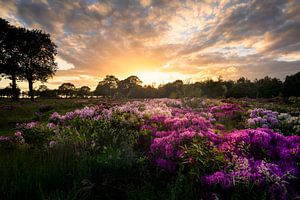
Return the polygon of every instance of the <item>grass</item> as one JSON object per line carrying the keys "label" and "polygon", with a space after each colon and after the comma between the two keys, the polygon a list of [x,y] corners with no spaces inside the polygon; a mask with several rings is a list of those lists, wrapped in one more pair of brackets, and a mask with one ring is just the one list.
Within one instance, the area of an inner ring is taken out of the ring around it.
{"label": "grass", "polygon": [[8,135],[13,134],[16,123],[25,123],[33,121],[39,121],[46,122],[51,114],[54,112],[63,113],[70,111],[72,111],[77,108],[81,108],[99,102],[99,99],[38,99],[34,102],[27,100],[21,100],[18,102],[13,102],[8,99],[0,99],[0,135]]}
{"label": "grass", "polygon": [[44,151],[28,149],[20,149],[9,152],[0,152],[0,174],[1,178],[0,193],[1,199],[45,199],[45,197],[56,196],[55,199],[61,199],[59,198],[67,199],[66,197],[74,194],[73,190],[76,188],[76,183],[80,183],[84,176],[89,173],[89,170],[86,159],[84,159],[83,154],[75,154],[72,148],[64,146],[61,147]]}

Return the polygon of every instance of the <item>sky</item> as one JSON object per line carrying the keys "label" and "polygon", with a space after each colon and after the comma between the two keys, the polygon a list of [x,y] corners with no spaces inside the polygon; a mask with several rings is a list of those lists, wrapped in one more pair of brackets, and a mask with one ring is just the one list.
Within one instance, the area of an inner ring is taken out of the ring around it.
{"label": "sky", "polygon": [[[56,58],[59,69],[54,77],[48,80],[48,88],[55,88],[64,82],[71,82],[78,86],[88,85],[93,89],[108,73],[123,79],[131,75],[136,75],[146,84],[160,84],[180,79],[188,82],[192,82],[221,77],[226,80],[230,79],[235,80],[242,76],[252,79],[266,76],[277,77],[284,80],[285,76],[300,71],[300,0],[62,0],[0,0],[0,17],[4,18],[14,25],[33,29],[41,29],[50,34],[52,39],[58,46],[58,54]],[[1,79],[0,88],[9,84],[8,80]],[[20,88],[26,88],[26,83],[19,83]]]}

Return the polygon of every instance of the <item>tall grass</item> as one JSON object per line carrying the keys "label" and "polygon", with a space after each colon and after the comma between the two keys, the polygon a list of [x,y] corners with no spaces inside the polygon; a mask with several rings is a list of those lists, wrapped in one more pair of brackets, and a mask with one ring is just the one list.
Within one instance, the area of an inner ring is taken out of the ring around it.
{"label": "tall grass", "polygon": [[72,193],[77,186],[77,184],[89,174],[89,170],[88,160],[84,157],[83,152],[75,153],[73,148],[69,146],[60,146],[49,150],[45,151],[29,149],[19,149],[11,151],[0,152],[0,176],[1,180],[0,189],[0,199],[44,199],[52,195],[56,195],[57,198],[61,197],[65,199],[68,195],[72,196]]}

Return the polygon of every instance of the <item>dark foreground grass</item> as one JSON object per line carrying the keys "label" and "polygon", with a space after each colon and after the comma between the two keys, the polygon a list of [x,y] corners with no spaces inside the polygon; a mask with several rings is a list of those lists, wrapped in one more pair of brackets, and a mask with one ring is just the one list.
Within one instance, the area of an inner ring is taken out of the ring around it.
{"label": "dark foreground grass", "polygon": [[182,177],[174,179],[164,172],[154,168],[144,159],[135,155],[132,150],[128,149],[109,148],[101,153],[95,154],[88,153],[76,147],[69,145],[61,145],[49,150],[44,151],[24,148],[0,152],[0,175],[1,179],[0,190],[0,199],[10,200],[11,199],[81,199],[85,200],[100,199],[164,199],[196,199],[194,187]]}
{"label": "dark foreground grass", "polygon": [[29,149],[21,149],[10,151],[0,152],[0,175],[1,179],[0,190],[0,195],[1,199],[47,199],[50,197],[57,199],[68,199],[72,191],[84,176],[89,173],[89,166],[86,159],[83,156],[83,154],[75,154],[73,149],[69,147],[58,147],[50,150],[44,151]]}

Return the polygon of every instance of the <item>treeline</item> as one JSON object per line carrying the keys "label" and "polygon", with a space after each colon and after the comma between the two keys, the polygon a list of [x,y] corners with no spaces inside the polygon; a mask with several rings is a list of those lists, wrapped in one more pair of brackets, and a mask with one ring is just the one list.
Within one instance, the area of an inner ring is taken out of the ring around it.
{"label": "treeline", "polygon": [[[236,81],[231,80],[227,81],[220,79],[216,81],[210,80],[192,83],[185,83],[181,80],[177,80],[173,82],[161,85],[157,88],[149,85],[147,86],[142,86],[142,81],[136,76],[131,76],[123,80],[120,80],[116,77],[112,75],[107,75],[103,80],[99,82],[95,90],[93,91],[87,86],[76,88],[74,84],[70,83],[64,83],[54,90],[48,89],[46,85],[42,85],[36,90],[34,90],[34,96],[41,98],[95,98],[99,97],[116,98],[171,98],[194,97],[206,97],[210,98],[227,97],[241,98],[245,97],[252,98],[271,98],[280,96],[285,97],[295,96],[300,97],[300,72],[297,73],[286,77],[284,82],[283,82],[276,78],[271,78],[267,76],[263,78],[252,81],[242,77]],[[4,89],[0,90],[0,97],[11,97],[9,88]]]}
{"label": "treeline", "polygon": [[277,78],[271,78],[267,76],[262,79],[257,79],[252,81],[242,77],[236,81],[228,80],[230,81],[225,81],[220,78],[216,81],[212,80],[208,80],[200,82],[190,83],[185,83],[181,80],[177,80],[171,83],[161,85],[157,88],[150,86],[141,86],[141,80],[136,76],[131,76],[123,80],[120,80],[114,76],[110,75],[106,76],[102,81],[100,81],[93,94],[97,96],[132,98],[171,98],[194,97],[206,97],[210,98],[225,97],[244,98],[242,97],[255,98],[271,98],[280,96],[287,97],[293,96],[300,97],[300,72],[296,73],[296,74],[286,77],[284,82]]}

